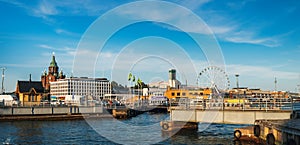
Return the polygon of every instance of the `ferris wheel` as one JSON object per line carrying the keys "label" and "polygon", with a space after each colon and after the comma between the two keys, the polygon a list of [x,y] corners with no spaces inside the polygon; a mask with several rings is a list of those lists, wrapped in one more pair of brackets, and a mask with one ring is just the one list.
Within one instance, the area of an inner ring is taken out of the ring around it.
{"label": "ferris wheel", "polygon": [[197,81],[197,86],[203,88],[207,88],[214,89],[218,92],[216,93],[223,92],[224,92],[229,89],[230,85],[230,82],[228,76],[224,70],[216,66],[210,66],[205,68],[198,74]]}

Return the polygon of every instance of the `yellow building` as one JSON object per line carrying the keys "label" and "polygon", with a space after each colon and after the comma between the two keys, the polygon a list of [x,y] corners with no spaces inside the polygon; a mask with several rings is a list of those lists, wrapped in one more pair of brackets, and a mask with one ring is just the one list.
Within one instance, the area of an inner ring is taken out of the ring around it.
{"label": "yellow building", "polygon": [[44,94],[44,89],[41,81],[31,81],[31,79],[28,81],[18,81],[15,93],[17,97],[18,97],[20,102],[22,106],[35,106],[40,104],[43,96]]}
{"label": "yellow building", "polygon": [[177,99],[175,100],[182,98],[186,98],[193,99],[197,98],[208,99],[209,95],[210,97],[211,91],[211,90],[207,88],[208,89],[172,89],[168,88],[165,93],[165,96],[169,99],[174,99],[172,100]]}
{"label": "yellow building", "polygon": [[254,89],[242,88],[236,89],[238,88],[233,88],[233,89],[228,91],[229,95],[228,97],[233,99],[236,98],[242,97],[253,98],[289,98],[289,93],[288,93],[284,91],[272,91],[268,90]]}

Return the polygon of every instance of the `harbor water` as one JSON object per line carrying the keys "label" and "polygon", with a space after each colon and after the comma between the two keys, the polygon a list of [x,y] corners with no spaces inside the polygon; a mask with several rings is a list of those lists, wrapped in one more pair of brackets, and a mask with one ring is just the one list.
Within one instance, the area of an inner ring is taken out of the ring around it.
{"label": "harbor water", "polygon": [[165,135],[160,131],[159,121],[168,119],[169,114],[153,114],[145,113],[127,120],[116,120],[111,118],[107,118],[87,120],[52,121],[24,121],[4,122],[0,122],[0,143],[7,144],[103,144],[107,145],[114,144],[159,144],[163,145],[174,144],[201,144],[205,145],[210,144],[233,144],[233,134],[234,128],[244,127],[248,125],[209,124],[199,124],[199,128],[198,131],[188,132],[181,132],[171,136]]}

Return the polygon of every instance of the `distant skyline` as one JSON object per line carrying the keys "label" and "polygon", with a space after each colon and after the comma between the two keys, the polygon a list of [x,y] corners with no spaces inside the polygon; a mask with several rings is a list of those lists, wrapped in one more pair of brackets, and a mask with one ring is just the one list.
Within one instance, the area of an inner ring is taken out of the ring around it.
{"label": "distant skyline", "polygon": [[[273,1],[269,0],[261,1],[252,0],[230,1],[206,0],[173,0],[169,2],[178,4],[189,9],[201,18],[213,31],[223,53],[226,66],[226,71],[229,76],[232,87],[237,87],[234,74],[238,73],[240,87],[259,88],[267,90],[274,90],[275,76],[277,80],[277,90],[298,91],[296,86],[300,84],[300,18],[300,2],[296,0],[282,1]],[[1,21],[0,34],[0,67],[6,67],[5,76],[5,88],[7,92],[15,91],[17,80],[28,80],[31,73],[33,80],[39,80],[42,73],[50,64],[52,53],[55,52],[56,60],[59,66],[69,78],[72,73],[73,61],[79,41],[84,33],[93,22],[106,12],[118,6],[132,1],[83,1],[35,0],[31,1],[11,0],[0,0]],[[126,59],[137,57],[154,49],[158,53],[167,54],[171,57],[178,57],[180,63],[180,53],[171,49],[179,46],[159,37],[148,37],[148,35],[167,37],[180,43],[189,54],[195,64],[198,72],[207,67],[205,54],[194,53],[196,47],[185,34],[169,26],[153,22],[146,22],[128,26],[116,33],[108,42],[99,56],[99,61],[95,63],[96,77],[106,77],[127,86],[126,80],[117,77],[111,78],[110,72],[114,64],[119,63],[121,67],[126,65]],[[148,84],[151,80],[168,80],[168,70],[173,67],[169,62],[160,58],[151,57],[141,61],[132,68],[135,74]],[[195,84],[196,76],[183,76],[178,79],[185,84],[185,79],[190,84]],[[150,13],[154,18],[169,19],[158,13]],[[195,30],[191,23],[189,32],[197,34],[200,30]],[[119,55],[118,50],[128,46],[123,55]],[[94,77],[89,74],[82,73],[81,76]],[[174,17],[171,12],[166,11],[170,17]],[[88,55],[95,52],[84,52]],[[115,60],[118,55],[119,62]],[[112,69],[122,69],[122,67]]]}

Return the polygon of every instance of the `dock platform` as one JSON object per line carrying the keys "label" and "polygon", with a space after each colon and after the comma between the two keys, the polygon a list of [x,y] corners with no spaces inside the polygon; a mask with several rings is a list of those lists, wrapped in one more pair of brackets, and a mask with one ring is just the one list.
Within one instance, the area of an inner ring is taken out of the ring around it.
{"label": "dock platform", "polygon": [[269,145],[275,145],[273,144],[284,145],[299,145],[300,143],[300,119],[296,117],[296,119],[272,120],[256,120],[253,126],[250,126],[245,128],[241,128],[235,129],[234,134],[235,139],[239,140],[243,140],[245,136],[246,137],[252,138],[253,140],[257,140],[261,143]]}

